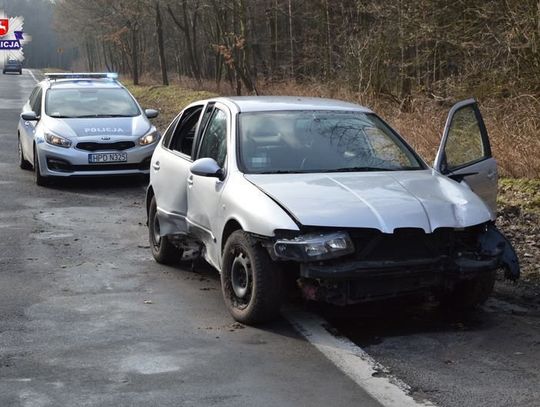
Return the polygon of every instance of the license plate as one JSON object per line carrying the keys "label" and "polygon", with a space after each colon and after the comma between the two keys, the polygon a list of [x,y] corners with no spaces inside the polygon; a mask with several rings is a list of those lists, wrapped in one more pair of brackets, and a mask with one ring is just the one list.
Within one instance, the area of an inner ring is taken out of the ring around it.
{"label": "license plate", "polygon": [[123,162],[127,162],[127,153],[97,153],[93,154],[88,154],[88,163],[106,163]]}

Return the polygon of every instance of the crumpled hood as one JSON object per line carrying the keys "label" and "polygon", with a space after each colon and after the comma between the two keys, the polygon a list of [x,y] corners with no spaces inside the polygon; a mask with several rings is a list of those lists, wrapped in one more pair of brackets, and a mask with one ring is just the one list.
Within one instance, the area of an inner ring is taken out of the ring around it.
{"label": "crumpled hood", "polygon": [[245,174],[246,178],[288,210],[303,226],[371,228],[377,229],[385,233],[393,233],[393,229],[410,227],[422,228],[427,234],[440,227],[460,228],[479,224],[492,219],[492,213],[479,197],[467,187],[429,170],[413,171],[358,173],[280,174]]}
{"label": "crumpled hood", "polygon": [[64,137],[73,138],[88,138],[111,137],[111,139],[123,137],[124,138],[140,137],[149,132],[152,126],[143,114],[135,117],[107,118],[97,118],[61,119],[46,117],[44,124],[45,128]]}

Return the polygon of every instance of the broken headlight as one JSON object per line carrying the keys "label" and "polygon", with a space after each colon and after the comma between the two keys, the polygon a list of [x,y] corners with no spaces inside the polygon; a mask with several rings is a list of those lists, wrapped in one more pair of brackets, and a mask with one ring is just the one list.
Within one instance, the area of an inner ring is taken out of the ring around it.
{"label": "broken headlight", "polygon": [[354,246],[347,232],[336,232],[327,234],[306,234],[290,239],[281,239],[276,241],[274,245],[274,252],[277,257],[289,260],[304,261],[324,260],[342,256],[354,252]]}

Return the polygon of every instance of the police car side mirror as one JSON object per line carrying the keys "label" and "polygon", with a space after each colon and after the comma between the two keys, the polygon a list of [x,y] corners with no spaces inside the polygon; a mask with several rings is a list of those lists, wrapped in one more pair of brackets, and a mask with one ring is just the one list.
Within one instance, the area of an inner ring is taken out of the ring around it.
{"label": "police car side mirror", "polygon": [[25,112],[21,114],[21,118],[26,121],[35,121],[39,120],[39,116],[33,111],[28,111],[30,112]]}
{"label": "police car side mirror", "polygon": [[148,119],[156,118],[159,114],[159,111],[158,111],[154,109],[145,109],[145,114]]}

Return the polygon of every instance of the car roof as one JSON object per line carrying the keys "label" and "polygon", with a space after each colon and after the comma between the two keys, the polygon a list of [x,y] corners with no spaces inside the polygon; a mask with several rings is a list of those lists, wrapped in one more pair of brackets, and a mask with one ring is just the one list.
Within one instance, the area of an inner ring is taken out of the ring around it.
{"label": "car roof", "polygon": [[357,111],[367,113],[373,113],[370,109],[357,104],[334,99],[312,97],[290,96],[247,96],[243,97],[240,96],[236,97],[224,97],[213,99],[217,102],[222,102],[226,104],[234,104],[240,112],[280,111],[295,110],[327,110],[350,111]]}
{"label": "car roof", "polygon": [[114,80],[108,79],[84,78],[68,78],[66,79],[44,80],[43,82],[48,88],[73,89],[104,88],[124,88],[121,84]]}

